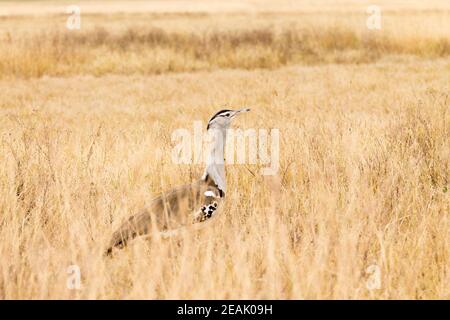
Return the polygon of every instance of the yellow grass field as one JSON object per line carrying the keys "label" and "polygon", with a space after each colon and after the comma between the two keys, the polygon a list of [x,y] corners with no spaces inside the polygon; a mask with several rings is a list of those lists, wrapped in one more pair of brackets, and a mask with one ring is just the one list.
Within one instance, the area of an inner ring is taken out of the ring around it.
{"label": "yellow grass field", "polygon": [[[190,1],[76,1],[81,9],[81,30],[68,30],[66,7],[75,3],[62,1],[1,1],[0,11],[0,299],[450,299],[450,32],[450,3],[446,1],[376,1],[381,8],[381,30],[369,30],[366,25],[368,1]],[[202,120],[205,126],[210,117],[225,106],[231,108],[251,107],[252,111],[236,119],[232,128],[280,129],[280,169],[275,176],[261,176],[258,164],[227,165],[228,190],[220,217],[203,229],[164,240],[137,240],[110,258],[102,255],[113,231],[130,215],[138,211],[162,190],[199,179],[204,166],[173,163],[171,156],[174,144],[170,137],[176,128],[192,129],[193,121]],[[80,267],[80,288],[70,287],[73,266]]]}

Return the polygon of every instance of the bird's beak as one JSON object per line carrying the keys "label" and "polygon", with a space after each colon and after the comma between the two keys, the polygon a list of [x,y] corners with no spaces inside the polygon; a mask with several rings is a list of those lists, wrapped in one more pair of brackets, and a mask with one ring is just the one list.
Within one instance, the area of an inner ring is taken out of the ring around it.
{"label": "bird's beak", "polygon": [[240,109],[235,111],[234,116],[235,116],[240,113],[248,112],[251,110],[248,108],[243,108],[245,109]]}

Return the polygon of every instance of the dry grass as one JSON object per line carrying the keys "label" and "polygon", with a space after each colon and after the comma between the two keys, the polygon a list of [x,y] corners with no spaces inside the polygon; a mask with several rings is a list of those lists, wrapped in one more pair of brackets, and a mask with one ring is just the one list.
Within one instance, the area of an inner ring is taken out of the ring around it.
{"label": "dry grass", "polygon": [[[178,26],[209,26],[215,18],[209,15],[173,15],[145,28],[138,28],[140,19],[120,28],[114,19],[114,31],[99,23],[107,18],[99,14],[86,29],[72,35],[56,30],[45,30],[59,17],[33,20],[43,27],[11,34],[6,48],[1,45],[0,115],[0,299],[115,298],[348,298],[449,299],[450,275],[449,173],[450,169],[450,116],[448,40],[437,26],[426,33],[414,33],[410,24],[400,32],[381,33],[382,42],[367,43],[345,18],[332,22],[338,29],[328,28],[328,18],[314,22],[326,26],[312,35],[310,25],[288,29],[289,22],[275,30],[267,25],[283,19],[283,14],[256,16],[247,26],[240,24],[207,32],[205,28],[181,32]],[[172,164],[170,135],[175,128],[191,128],[193,120],[205,120],[222,105],[253,107],[253,111],[234,124],[243,128],[280,128],[281,142],[279,176],[259,177],[257,165],[235,165],[227,167],[228,192],[222,216],[214,224],[199,232],[160,242],[137,241],[111,259],[101,256],[112,232],[129,214],[135,212],[161,190],[196,179],[202,173],[202,166]],[[66,288],[67,266],[74,264],[81,267],[82,287],[79,291]],[[381,270],[381,289],[368,290],[366,268],[375,263]],[[144,59],[159,51],[160,58],[176,62],[176,68]],[[0,24],[10,27],[25,17],[4,18]],[[404,42],[390,41],[400,34],[409,35]],[[96,68],[91,55],[99,56]],[[163,29],[168,19],[175,24]],[[304,42],[288,41],[289,36]],[[188,70],[204,71],[175,73]]]}
{"label": "dry grass", "polygon": [[170,72],[184,72],[230,68],[247,69],[266,68],[273,69],[288,65],[303,64],[344,63],[370,63],[390,55],[411,55],[426,58],[448,57],[450,53],[450,38],[446,30],[450,29],[450,6],[441,10],[407,10],[399,8],[386,8],[383,12],[382,31],[367,29],[365,5],[342,12],[336,8],[312,13],[299,11],[290,13],[266,12],[214,14],[200,13],[136,13],[103,15],[94,11],[82,14],[82,30],[69,31],[65,27],[67,14],[63,13],[46,16],[6,16],[0,22],[0,77],[17,76],[23,77],[60,76],[87,74],[99,76],[107,74],[158,74]]}
{"label": "dry grass", "polygon": [[0,61],[0,74],[30,77],[39,77],[45,75],[57,76],[90,73],[98,76],[106,74],[154,74],[228,68],[252,69],[259,68],[275,68],[291,64],[346,63],[362,63],[373,62],[387,54],[406,54],[432,58],[450,56],[450,38],[426,39],[403,39],[403,41],[374,33],[357,35],[353,31],[334,26],[326,29],[318,29],[310,28],[297,30],[293,28],[279,31],[267,28],[235,31],[211,31],[199,34],[182,32],[171,33],[155,28],[147,30],[128,29],[119,34],[113,34],[102,28],[75,34],[68,32],[43,32],[17,41],[9,38],[0,55],[4,58]]}

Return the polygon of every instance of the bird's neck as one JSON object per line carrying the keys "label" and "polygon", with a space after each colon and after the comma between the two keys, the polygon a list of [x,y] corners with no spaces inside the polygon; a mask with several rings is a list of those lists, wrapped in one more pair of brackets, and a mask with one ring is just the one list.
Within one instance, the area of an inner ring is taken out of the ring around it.
{"label": "bird's neck", "polygon": [[207,131],[211,141],[209,154],[207,158],[206,164],[206,168],[203,177],[204,180],[211,179],[218,188],[224,193],[226,192],[225,164],[224,154],[225,152],[226,134],[226,130],[220,130],[212,128]]}

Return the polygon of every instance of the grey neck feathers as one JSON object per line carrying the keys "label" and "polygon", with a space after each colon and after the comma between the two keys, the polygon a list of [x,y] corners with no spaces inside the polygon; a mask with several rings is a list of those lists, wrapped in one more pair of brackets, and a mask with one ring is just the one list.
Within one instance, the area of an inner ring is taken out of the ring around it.
{"label": "grey neck feathers", "polygon": [[211,139],[211,143],[210,152],[207,159],[206,164],[206,168],[202,178],[205,180],[210,178],[218,188],[224,193],[226,193],[225,163],[224,155],[226,139],[226,130],[227,129],[223,130],[211,128],[207,131]]}

